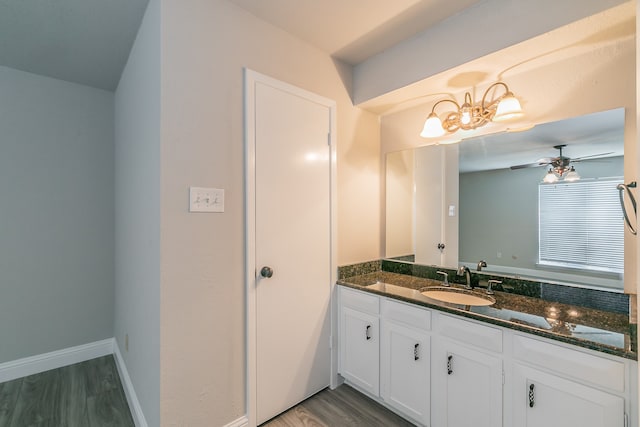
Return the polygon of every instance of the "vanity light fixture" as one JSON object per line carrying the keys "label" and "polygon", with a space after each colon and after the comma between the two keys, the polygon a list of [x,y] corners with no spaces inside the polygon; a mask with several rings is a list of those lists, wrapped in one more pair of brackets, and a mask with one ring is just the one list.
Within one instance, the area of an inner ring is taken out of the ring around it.
{"label": "vanity light fixture", "polygon": [[[475,103],[470,93],[466,92],[464,98],[464,102],[461,106],[453,99],[443,99],[436,102],[426,120],[420,136],[426,138],[434,138],[453,133],[459,130],[472,130],[491,122],[500,122],[520,117],[524,115],[519,101],[504,82],[495,82],[484,93],[480,103]],[[442,121],[435,111],[436,107],[447,101],[455,106],[455,110],[444,113]],[[504,87],[505,93],[492,100],[488,99],[490,92],[499,86]]]}

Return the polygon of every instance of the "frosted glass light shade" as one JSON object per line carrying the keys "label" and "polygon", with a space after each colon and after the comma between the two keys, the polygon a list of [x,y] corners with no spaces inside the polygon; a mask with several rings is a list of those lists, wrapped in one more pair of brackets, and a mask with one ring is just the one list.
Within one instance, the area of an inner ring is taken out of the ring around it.
{"label": "frosted glass light shade", "polygon": [[467,103],[465,103],[460,109],[460,121],[463,125],[467,125],[471,122],[472,110],[472,106]]}
{"label": "frosted glass light shade", "polygon": [[504,121],[523,116],[523,112],[520,104],[517,98],[510,91],[503,97],[498,104],[495,115],[492,119],[494,121]]}
{"label": "frosted glass light shade", "polygon": [[429,114],[429,115],[420,134],[421,137],[427,138],[431,138],[443,136],[446,133],[442,125],[442,122],[434,112]]}
{"label": "frosted glass light shade", "polygon": [[548,184],[557,182],[558,180],[558,178],[554,172],[550,169],[549,170],[545,175],[543,179],[543,182]]}
{"label": "frosted glass light shade", "polygon": [[580,180],[580,175],[576,172],[574,167],[572,165],[571,168],[564,178],[564,181],[572,182]]}

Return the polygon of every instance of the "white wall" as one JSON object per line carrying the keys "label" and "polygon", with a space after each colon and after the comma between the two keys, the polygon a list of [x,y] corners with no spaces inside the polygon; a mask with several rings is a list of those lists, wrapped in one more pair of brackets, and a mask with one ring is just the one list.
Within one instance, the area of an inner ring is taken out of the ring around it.
{"label": "white wall", "polygon": [[6,68],[0,67],[0,126],[2,137],[2,154],[0,158],[0,219],[0,343],[0,363],[108,338],[112,335],[113,306],[113,93]]}
{"label": "white wall", "polygon": [[[216,426],[224,425],[245,413],[245,340],[243,185],[243,66],[337,101],[338,155],[338,263],[343,264],[375,259],[380,256],[380,149],[377,117],[352,107],[348,93],[349,75],[325,53],[260,20],[225,0],[187,0],[162,3],[162,44],[161,271],[161,407],[163,425]],[[225,188],[225,212],[221,214],[189,214],[188,209],[188,188],[192,185]]]}
{"label": "white wall", "polygon": [[[115,94],[115,254],[115,314],[114,333],[147,421],[149,426],[160,426],[160,242],[160,4],[160,0],[151,0]],[[125,344],[125,334],[129,335],[129,349]]]}

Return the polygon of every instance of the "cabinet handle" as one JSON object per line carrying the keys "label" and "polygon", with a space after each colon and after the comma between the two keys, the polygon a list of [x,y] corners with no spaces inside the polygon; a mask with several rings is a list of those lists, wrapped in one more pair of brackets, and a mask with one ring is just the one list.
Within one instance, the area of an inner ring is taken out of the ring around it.
{"label": "cabinet handle", "polygon": [[370,340],[371,338],[370,334],[369,333],[371,326],[372,325],[367,325],[366,328],[365,334],[366,340]]}
{"label": "cabinet handle", "polygon": [[418,354],[419,343],[416,343],[414,346],[414,361],[416,361],[420,358]]}
{"label": "cabinet handle", "polygon": [[451,375],[453,373],[452,366],[452,361],[453,355],[449,355],[447,359],[447,371],[448,375]]}
{"label": "cabinet handle", "polygon": [[535,403],[535,397],[534,384],[530,384],[528,393],[529,401],[529,405],[532,409],[534,407]]}

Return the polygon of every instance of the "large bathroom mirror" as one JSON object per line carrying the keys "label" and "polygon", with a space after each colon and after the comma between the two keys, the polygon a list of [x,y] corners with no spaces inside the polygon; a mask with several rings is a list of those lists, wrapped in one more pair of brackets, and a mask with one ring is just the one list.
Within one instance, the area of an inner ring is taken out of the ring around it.
{"label": "large bathroom mirror", "polygon": [[[386,159],[387,197],[386,258],[452,268],[465,264],[474,269],[481,259],[487,264],[483,271],[499,274],[582,285],[623,288],[622,272],[624,229],[621,211],[612,213],[617,219],[617,225],[586,218],[581,229],[578,224],[588,211],[603,208],[591,206],[574,193],[579,189],[588,196],[604,185],[607,196],[617,204],[613,209],[619,209],[616,184],[624,181],[624,147],[625,109],[620,108],[539,125],[524,132],[506,132],[465,140],[455,145],[429,146],[388,153]],[[562,254],[575,254],[581,242],[576,242],[585,233],[593,234],[584,240],[599,238],[598,245],[607,247],[606,251],[618,264],[606,260],[595,266],[579,266],[582,261]],[[546,252],[560,252],[559,259],[569,259],[570,263],[549,262],[540,245],[542,232],[553,227],[563,227],[566,234],[561,243],[554,243]],[[544,184],[543,180],[560,155],[570,160],[567,166],[575,169],[577,181],[569,182],[565,177],[556,183]],[[436,247],[439,243],[446,244],[444,249]]]}
{"label": "large bathroom mirror", "polygon": [[[633,4],[625,3],[593,16],[458,66],[419,82],[397,95],[404,103],[393,103],[392,97],[379,100],[377,105],[381,112],[381,151],[385,158],[385,257],[453,269],[464,263],[475,271],[478,261],[485,260],[483,272],[583,286],[598,287],[636,292],[637,262],[637,238],[625,229],[619,201],[609,203],[616,211],[605,221],[616,224],[615,230],[606,229],[607,224],[592,223],[581,230],[573,225],[581,221],[579,215],[590,210],[562,192],[564,182],[546,187],[540,185],[550,165],[544,161],[560,157],[568,157],[581,179],[567,189],[588,188],[585,193],[593,195],[599,190],[587,183],[623,179],[625,183],[638,180],[637,162],[635,9]],[[505,82],[521,102],[524,116],[511,122],[494,123],[432,139],[419,137],[426,119],[441,100],[449,99],[462,102],[468,92],[475,101],[495,81]],[[604,257],[594,265],[582,266],[583,259],[563,256],[589,252],[576,249],[574,240],[590,230],[605,231],[596,237],[597,247],[605,249]],[[545,231],[555,226],[567,234],[540,250],[540,213],[545,213]],[[608,184],[608,197],[619,197],[614,186]],[[532,164],[536,167],[510,167]]]}

